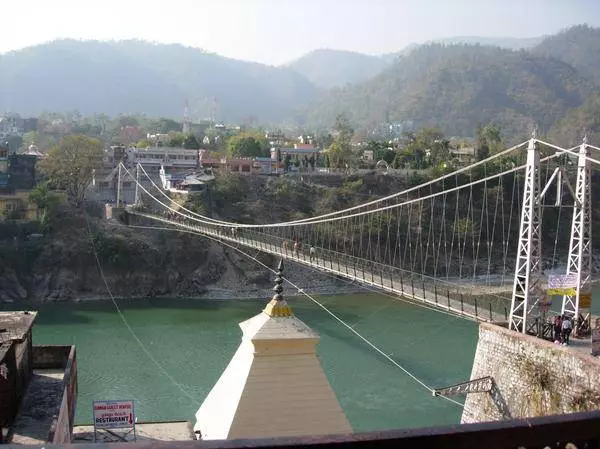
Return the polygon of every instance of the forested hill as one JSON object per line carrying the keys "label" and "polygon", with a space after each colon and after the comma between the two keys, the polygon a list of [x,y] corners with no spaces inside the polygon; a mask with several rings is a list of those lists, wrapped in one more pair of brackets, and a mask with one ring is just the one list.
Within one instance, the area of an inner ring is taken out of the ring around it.
{"label": "forested hill", "polygon": [[555,58],[541,56],[525,51],[513,51],[485,46],[433,44],[417,48],[377,76],[361,84],[331,91],[314,103],[307,112],[309,124],[331,124],[338,114],[346,114],[355,126],[368,128],[378,123],[393,120],[412,120],[416,126],[438,126],[448,135],[473,136],[478,123],[494,122],[502,128],[503,134],[517,136],[526,132],[534,122],[545,132],[571,108],[577,108],[594,90],[594,85],[570,65]]}
{"label": "forested hill", "polygon": [[586,25],[580,25],[565,30],[553,36],[548,37],[533,49],[534,54],[556,58],[568,63],[578,70],[582,75],[588,77],[600,87],[600,28],[593,28]]}
{"label": "forested hill", "polygon": [[101,112],[113,115],[121,113],[142,113],[152,116],[182,117],[186,98],[193,115],[202,118],[210,117],[215,111],[218,118],[237,122],[253,116],[260,121],[279,121],[294,118],[294,112],[313,98],[316,90],[313,84],[291,69],[271,67],[260,64],[235,60],[178,45],[164,45],[135,41],[111,42],[61,40],[0,55],[0,108],[33,116],[44,111],[58,111],[78,110],[85,114]]}
{"label": "forested hill", "polygon": [[320,49],[311,52],[292,62],[286,65],[305,77],[310,81],[317,86],[325,88],[330,88],[363,81],[376,75],[389,65],[386,58],[347,51],[324,49]]}

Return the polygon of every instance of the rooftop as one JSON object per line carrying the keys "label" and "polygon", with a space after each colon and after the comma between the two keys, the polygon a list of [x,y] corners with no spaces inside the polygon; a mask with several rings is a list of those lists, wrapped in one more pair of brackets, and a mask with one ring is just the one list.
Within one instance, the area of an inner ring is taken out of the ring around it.
{"label": "rooftop", "polygon": [[22,311],[18,312],[0,312],[0,343],[11,341],[23,341],[33,325],[38,312]]}

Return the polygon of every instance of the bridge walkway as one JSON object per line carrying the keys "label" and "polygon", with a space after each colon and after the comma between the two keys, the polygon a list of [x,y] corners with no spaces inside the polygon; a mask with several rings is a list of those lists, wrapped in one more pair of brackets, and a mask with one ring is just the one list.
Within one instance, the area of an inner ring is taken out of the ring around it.
{"label": "bridge walkway", "polygon": [[508,300],[492,295],[473,295],[468,291],[468,287],[390,266],[319,247],[315,247],[316,255],[311,258],[306,245],[297,253],[285,245],[283,238],[252,229],[238,228],[230,229],[214,225],[176,221],[161,216],[128,209],[128,213],[201,234],[205,234],[222,241],[238,244],[293,261],[323,272],[335,275],[397,295],[418,303],[421,303],[470,320],[490,322],[506,322],[510,304]]}

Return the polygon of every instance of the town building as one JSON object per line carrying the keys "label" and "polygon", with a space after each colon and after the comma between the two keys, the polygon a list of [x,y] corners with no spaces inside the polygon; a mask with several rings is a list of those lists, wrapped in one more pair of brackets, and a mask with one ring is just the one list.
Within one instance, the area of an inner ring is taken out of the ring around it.
{"label": "town building", "polygon": [[283,265],[282,260],[278,268],[273,297],[261,313],[241,323],[242,341],[231,361],[196,413],[195,433],[198,439],[206,440],[308,436],[351,433],[352,429],[324,373],[316,353],[316,348],[319,338],[317,333],[295,316],[282,295]]}
{"label": "town building", "polygon": [[126,146],[134,144],[143,138],[143,134],[139,126],[126,125],[128,126],[122,126],[120,130],[119,137],[119,141],[122,145],[126,145]]}
{"label": "town building", "polygon": [[449,150],[450,154],[459,162],[457,163],[467,165],[475,161],[475,147],[464,147],[462,148],[450,148]]}
{"label": "town building", "polygon": [[34,188],[37,183],[36,178],[36,165],[39,158],[37,155],[29,154],[13,154],[9,156],[8,165],[8,170],[10,178],[10,184],[13,189],[26,190]]}
{"label": "town building", "polygon": [[214,175],[209,171],[212,169],[202,170],[195,170],[182,173],[167,173],[163,165],[161,167],[159,173],[163,189],[176,193],[199,192],[205,190],[205,186],[215,179]]}
{"label": "town building", "polygon": [[77,367],[75,347],[70,345],[62,346],[37,346],[32,344],[32,329],[36,316],[36,312],[21,311],[17,312],[0,312],[0,443],[7,443],[29,445],[42,445],[46,443],[64,444],[71,442],[74,422],[77,396]]}
{"label": "town building", "polygon": [[133,167],[139,163],[143,166],[151,170],[158,172],[161,166],[168,168],[172,168],[189,169],[198,167],[199,162],[198,157],[198,150],[169,147],[157,147],[141,148],[129,147],[126,151],[126,161],[129,166]]}
{"label": "town building", "polygon": [[0,193],[0,221],[8,218],[11,219],[17,219],[34,220],[39,219],[40,212],[36,204],[29,200],[29,191],[14,191],[11,193]]}

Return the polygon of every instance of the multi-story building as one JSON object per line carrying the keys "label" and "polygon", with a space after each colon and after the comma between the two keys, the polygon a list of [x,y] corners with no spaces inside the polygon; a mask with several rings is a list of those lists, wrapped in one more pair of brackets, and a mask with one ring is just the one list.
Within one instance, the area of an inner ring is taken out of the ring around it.
{"label": "multi-story building", "polygon": [[177,169],[189,169],[197,167],[199,161],[198,150],[190,149],[167,147],[159,147],[139,148],[131,147],[126,150],[127,158],[127,163],[132,167],[139,163],[153,171],[158,171],[161,167]]}

